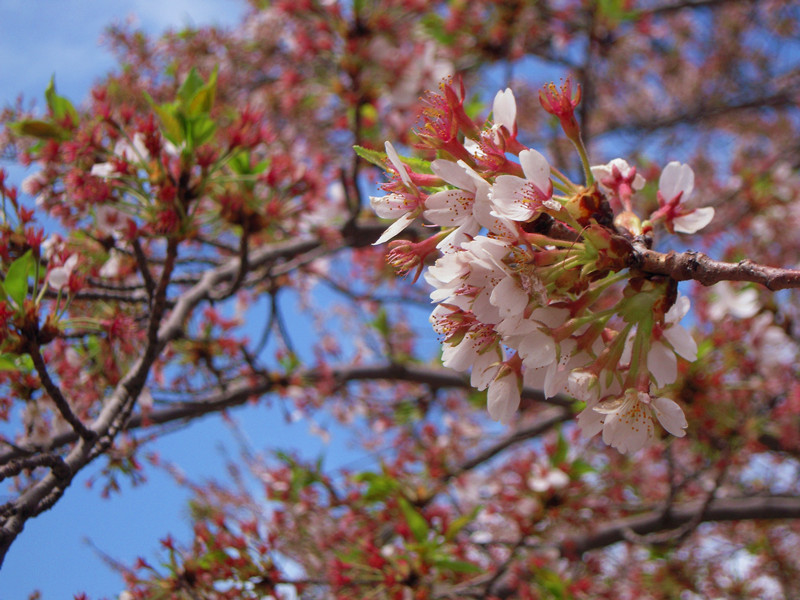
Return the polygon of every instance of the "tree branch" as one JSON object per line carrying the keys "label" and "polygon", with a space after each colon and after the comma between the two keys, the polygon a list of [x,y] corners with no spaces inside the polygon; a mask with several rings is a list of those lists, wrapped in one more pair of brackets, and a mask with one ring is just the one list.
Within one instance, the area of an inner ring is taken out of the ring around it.
{"label": "tree branch", "polygon": [[691,251],[680,253],[672,251],[665,254],[648,249],[643,244],[636,242],[634,246],[636,251],[631,261],[631,266],[647,273],[665,275],[677,281],[694,280],[705,286],[709,286],[722,281],[746,281],[760,284],[773,291],[789,288],[800,288],[800,270],[771,267],[757,264],[749,260],[743,260],[736,263],[729,263],[713,260],[703,253]]}
{"label": "tree branch", "polygon": [[755,520],[796,519],[800,518],[800,497],[777,497],[750,497],[718,499],[706,506],[704,501],[689,503],[673,508],[667,513],[662,510],[657,510],[644,514],[619,520],[597,528],[594,532],[567,538],[558,545],[561,555],[572,558],[579,558],[583,553],[608,546],[626,539],[626,530],[641,536],[661,531],[677,528],[697,518],[698,513],[702,513],[701,522],[715,522],[745,520]]}

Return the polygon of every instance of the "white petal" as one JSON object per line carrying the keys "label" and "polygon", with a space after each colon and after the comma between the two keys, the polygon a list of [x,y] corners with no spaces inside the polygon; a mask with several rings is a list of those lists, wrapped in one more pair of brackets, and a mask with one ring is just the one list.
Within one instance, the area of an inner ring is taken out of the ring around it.
{"label": "white petal", "polygon": [[387,156],[397,172],[406,186],[411,187],[411,182],[410,177],[392,144],[388,140],[385,143],[385,148]]}
{"label": "white petal", "polygon": [[494,208],[491,214],[501,218],[524,222],[531,218],[534,213],[534,209],[531,202],[527,197],[533,193],[527,180],[511,175],[500,175],[496,179],[491,192],[491,201]]}
{"label": "white petal", "polygon": [[112,247],[109,258],[100,269],[98,274],[104,278],[115,278],[119,273],[122,261],[121,260],[121,253]]}
{"label": "white petal", "polygon": [[681,408],[677,403],[667,398],[659,397],[651,400],[651,405],[660,423],[668,432],[677,437],[683,437],[686,432],[684,431],[688,424]]}
{"label": "white petal", "polygon": [[674,325],[663,330],[663,335],[669,342],[676,353],[690,362],[696,361],[697,357],[698,348],[694,339],[688,331],[683,327],[679,325]]}
{"label": "white petal", "polygon": [[592,437],[598,433],[603,429],[603,423],[605,415],[601,414],[594,410],[592,405],[590,403],[577,417],[577,423],[580,430],[584,437]]}
{"label": "white petal", "polygon": [[570,479],[564,472],[559,469],[553,469],[547,474],[547,479],[553,489],[561,489],[565,487],[569,484]]}
{"label": "white petal", "polygon": [[538,331],[525,336],[519,346],[518,350],[526,368],[534,370],[554,363],[557,357],[555,340],[542,331]]}
{"label": "white petal", "polygon": [[491,418],[505,425],[510,424],[519,406],[520,400],[520,392],[516,376],[510,373],[506,375],[494,380],[489,386],[487,397],[487,407]]}
{"label": "white petal", "polygon": [[660,342],[657,341],[652,344],[647,356],[647,365],[648,369],[655,379],[657,386],[662,387],[674,382],[677,378],[677,359],[674,352]]}
{"label": "white petal", "polygon": [[687,296],[679,295],[674,303],[667,312],[665,316],[665,321],[668,323],[678,323],[688,312],[691,305],[691,301]]}
{"label": "white petal", "polygon": [[712,207],[704,207],[695,209],[691,212],[675,218],[673,221],[674,230],[677,232],[691,234],[700,230],[710,223],[714,216],[716,210]]}
{"label": "white petal", "polygon": [[523,291],[514,278],[510,276],[505,276],[492,291],[490,297],[490,302],[500,310],[500,314],[506,317],[522,313],[527,305],[529,300],[528,294]]}
{"label": "white petal", "polygon": [[651,418],[647,413],[645,406],[638,400],[627,401],[618,412],[607,415],[603,427],[603,441],[623,453],[635,453],[649,443],[654,438],[654,430]]}
{"label": "white petal", "polygon": [[474,191],[476,185],[474,180],[465,169],[462,165],[443,159],[436,159],[431,163],[431,167],[434,173],[448,183],[459,188],[470,191]]}
{"label": "white petal", "polygon": [[413,212],[410,212],[405,214],[391,225],[387,229],[373,245],[379,245],[391,239],[410,225],[415,220],[416,216]]}
{"label": "white petal", "polygon": [[694,184],[694,173],[690,166],[674,161],[665,166],[661,174],[659,182],[659,190],[665,202],[667,202],[671,200],[680,193],[684,192],[680,201],[685,202],[687,198],[692,192]]}
{"label": "white petal", "polygon": [[397,218],[415,208],[403,194],[391,193],[381,197],[373,196],[370,197],[370,205],[374,212],[381,218],[390,219]]}
{"label": "white petal", "polygon": [[484,390],[494,379],[497,374],[500,367],[499,363],[502,358],[499,349],[488,351],[478,355],[472,366],[470,381],[471,386],[478,390]]}
{"label": "white petal", "polygon": [[458,226],[463,223],[466,218],[472,216],[472,207],[474,199],[470,194],[460,189],[450,189],[437,192],[426,198],[424,216],[432,223],[444,227]]}
{"label": "white petal", "polygon": [[47,281],[50,286],[56,290],[59,290],[66,286],[68,282],[70,274],[64,267],[57,267],[48,272]]}
{"label": "white petal", "polygon": [[115,169],[113,164],[109,162],[102,163],[97,163],[92,166],[90,173],[93,176],[101,178],[106,178],[114,176],[115,172]]}
{"label": "white petal", "polygon": [[510,132],[513,134],[517,111],[515,99],[512,90],[507,87],[504,91],[500,91],[495,95],[493,106],[493,119],[494,123],[504,126]]}
{"label": "white petal", "polygon": [[523,171],[527,179],[532,182],[543,192],[547,192],[549,188],[550,168],[548,161],[542,154],[535,150],[531,149],[520,152],[519,157]]}

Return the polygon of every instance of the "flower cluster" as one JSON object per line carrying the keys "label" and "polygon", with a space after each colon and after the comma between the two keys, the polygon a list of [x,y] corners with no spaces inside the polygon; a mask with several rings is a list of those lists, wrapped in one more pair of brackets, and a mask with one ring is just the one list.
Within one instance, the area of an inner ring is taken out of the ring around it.
{"label": "flower cluster", "polygon": [[623,452],[635,452],[655,438],[655,419],[672,435],[683,436],[687,423],[678,404],[657,392],[677,380],[677,355],[692,362],[697,356],[697,345],[679,322],[689,309],[689,299],[678,295],[676,283],[668,278],[648,275],[635,269],[635,244],[646,244],[659,224],[671,232],[693,233],[706,225],[713,216],[713,208],[693,208],[686,203],[694,185],[692,168],[673,161],[664,168],[659,183],[658,208],[644,221],[635,212],[635,194],[645,186],[645,179],[622,158],[600,166],[590,166],[573,113],[580,98],[568,81],[559,89],[549,85],[539,97],[545,110],[557,116],[581,158],[586,182],[574,183],[541,153],[518,142],[514,96],[509,89],[496,94],[491,118],[481,127],[464,113],[464,92],[445,82],[442,95],[432,95],[417,137],[440,157],[431,162],[403,159],[387,141],[385,165],[391,174],[383,196],[370,198],[373,209],[380,217],[395,220],[376,243],[387,242],[420,218],[440,230],[422,242],[391,241],[389,259],[403,274],[415,267],[419,276],[427,257],[438,250],[441,255],[425,273],[436,306],[429,320],[443,342],[443,365],[459,371],[471,371],[471,385],[487,392],[489,416],[507,425],[516,417],[522,385],[542,389],[547,397],[565,392],[587,403],[577,422],[588,436],[601,432],[605,442]]}

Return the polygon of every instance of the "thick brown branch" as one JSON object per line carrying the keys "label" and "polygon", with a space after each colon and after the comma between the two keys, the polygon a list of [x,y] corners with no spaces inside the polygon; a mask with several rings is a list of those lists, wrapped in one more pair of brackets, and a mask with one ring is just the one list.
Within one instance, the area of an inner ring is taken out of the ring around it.
{"label": "thick brown branch", "polygon": [[800,497],[746,497],[721,499],[711,502],[704,510],[704,502],[697,502],[674,507],[666,514],[660,510],[606,524],[590,533],[565,539],[559,546],[562,555],[579,558],[584,552],[605,547],[626,539],[626,532],[631,531],[640,536],[676,528],[695,519],[698,513],[703,512],[702,522],[713,522],[766,519],[800,519]]}
{"label": "thick brown branch", "polygon": [[692,251],[681,253],[671,251],[665,254],[650,250],[640,244],[636,244],[636,252],[630,266],[651,274],[666,275],[677,281],[693,280],[707,286],[723,281],[745,281],[761,284],[773,291],[783,289],[800,287],[800,270],[771,267],[757,264],[749,260],[744,260],[737,263],[727,263],[714,260],[702,253]]}

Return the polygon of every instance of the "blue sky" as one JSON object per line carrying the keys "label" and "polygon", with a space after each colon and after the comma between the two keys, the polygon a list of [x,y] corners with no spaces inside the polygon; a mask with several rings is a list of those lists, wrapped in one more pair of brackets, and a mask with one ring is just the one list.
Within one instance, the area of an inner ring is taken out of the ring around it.
{"label": "blue sky", "polygon": [[[91,469],[77,478],[62,500],[50,511],[30,521],[9,552],[0,574],[0,600],[25,599],[33,589],[41,590],[44,600],[71,598],[81,591],[93,598],[114,598],[123,588],[121,580],[107,568],[86,540],[115,557],[129,562],[141,553],[150,557],[159,537],[169,532],[179,537],[188,535],[185,504],[187,496],[164,475],[150,470],[150,483],[104,501],[97,490],[86,489],[87,476],[98,469]],[[236,0],[0,0],[0,103],[9,105],[21,92],[27,101],[35,98],[38,106],[43,106],[43,92],[52,74],[56,76],[58,91],[78,103],[87,97],[91,84],[115,65],[112,55],[98,43],[107,24],[128,18],[152,33],[181,26],[210,24],[233,25],[240,19],[247,7]],[[183,464],[189,473],[221,473],[223,462],[217,447],[232,440],[218,418],[208,417],[187,430],[170,434],[157,447],[164,458]],[[279,426],[263,411],[250,411],[246,418],[249,432],[262,431],[277,443],[297,439],[299,429],[306,430],[306,425]],[[25,172],[12,168],[11,176],[18,184]]]}

